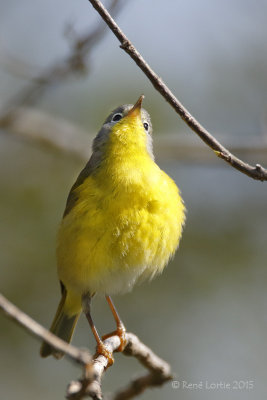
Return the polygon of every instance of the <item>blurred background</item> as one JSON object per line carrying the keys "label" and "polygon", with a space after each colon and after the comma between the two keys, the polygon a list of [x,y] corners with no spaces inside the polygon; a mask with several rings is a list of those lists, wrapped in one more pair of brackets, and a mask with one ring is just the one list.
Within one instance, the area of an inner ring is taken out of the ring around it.
{"label": "blurred background", "polygon": [[[56,275],[55,238],[69,189],[90,154],[91,141],[111,109],[122,103],[134,103],[142,92],[146,95],[144,105],[152,117],[156,158],[160,166],[175,179],[180,188],[187,207],[187,223],[179,251],[162,276],[150,283],[137,287],[128,295],[113,297],[128,330],[134,332],[159,355],[171,363],[177,381],[219,383],[230,383],[231,389],[173,389],[171,383],[142,395],[143,399],[178,399],[188,400],[261,399],[267,392],[267,360],[266,339],[267,335],[266,206],[266,183],[257,182],[238,172],[216,157],[185,125],[154,89],[134,63],[120,48],[112,32],[107,32],[91,49],[85,74],[70,74],[68,79],[56,79],[31,102],[23,101],[18,105],[30,107],[56,119],[70,124],[85,133],[83,157],[55,149],[42,140],[35,140],[46,124],[41,124],[31,140],[6,122],[0,132],[0,273],[1,291],[19,307],[46,327],[50,325],[60,297]],[[267,26],[266,22],[267,4],[266,0],[198,1],[122,0],[114,12],[118,23],[146,59],[193,115],[225,145],[249,162],[267,164]],[[0,7],[0,107],[18,103],[19,93],[34,84],[32,78],[43,74],[71,53],[75,40],[102,25],[98,16],[88,1],[38,0],[2,1]],[[80,376],[80,370],[66,360],[43,359],[39,358],[39,342],[1,315],[0,344],[0,386],[3,399],[63,399],[66,386],[70,380]],[[112,392],[143,370],[134,360],[115,354],[116,363],[107,373],[103,382],[104,393]],[[92,315],[101,334],[113,329],[114,323],[103,298],[95,298]],[[77,346],[95,348],[86,320],[81,317],[73,342]],[[242,382],[253,381],[251,389],[233,389],[234,381]],[[58,132],[51,129],[50,136],[57,138]]]}

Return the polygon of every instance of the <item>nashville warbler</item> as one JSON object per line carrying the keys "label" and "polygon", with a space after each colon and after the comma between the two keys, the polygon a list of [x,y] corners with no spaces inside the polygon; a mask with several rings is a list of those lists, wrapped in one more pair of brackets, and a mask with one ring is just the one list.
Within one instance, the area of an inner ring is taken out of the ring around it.
{"label": "nashville warbler", "polygon": [[[72,187],[68,197],[65,210],[58,234],[57,253],[58,274],[61,286],[62,297],[50,330],[65,341],[70,342],[76,324],[82,310],[86,315],[96,340],[98,352],[107,356],[111,365],[113,361],[112,356],[105,347],[94,325],[90,311],[91,298],[97,293],[105,295],[117,325],[117,330],[103,337],[102,339],[115,334],[119,335],[121,342],[119,350],[123,350],[125,343],[125,329],[109,295],[129,291],[138,282],[152,278],[161,273],[178,246],[185,218],[185,207],[177,187],[173,180],[157,166],[154,160],[152,145],[152,127],[149,114],[141,107],[144,96],[141,96],[135,105],[123,105],[117,108],[109,115],[93,142],[92,154],[90,159]],[[41,348],[41,356],[45,357],[51,354],[60,359],[64,354],[44,342]]]}

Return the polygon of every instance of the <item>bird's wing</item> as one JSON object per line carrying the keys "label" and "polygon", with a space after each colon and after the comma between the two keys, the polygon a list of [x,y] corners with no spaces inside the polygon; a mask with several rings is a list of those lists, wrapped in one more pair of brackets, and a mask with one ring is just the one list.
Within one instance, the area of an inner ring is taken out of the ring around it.
{"label": "bird's wing", "polygon": [[73,185],[69,193],[66,204],[65,210],[63,215],[63,219],[70,212],[75,205],[78,199],[78,196],[75,190],[75,189],[81,185],[88,176],[90,176],[94,168],[94,166],[92,162],[92,156],[84,168],[80,173],[77,179]]}

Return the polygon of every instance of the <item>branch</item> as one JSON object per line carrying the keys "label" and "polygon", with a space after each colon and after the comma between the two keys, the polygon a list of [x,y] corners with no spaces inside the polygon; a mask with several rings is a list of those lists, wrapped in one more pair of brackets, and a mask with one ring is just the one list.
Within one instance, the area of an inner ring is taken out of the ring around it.
{"label": "branch", "polygon": [[[103,374],[108,364],[108,359],[104,356],[96,353],[93,359],[87,350],[81,350],[63,341],[43,327],[19,309],[0,294],[0,307],[6,315],[31,334],[37,338],[45,341],[58,350],[63,351],[69,359],[76,361],[84,367],[84,371],[83,378],[78,381],[72,381],[67,388],[67,399],[76,400],[80,400],[87,396],[97,400],[102,399],[101,382]],[[142,343],[137,336],[131,333],[126,333],[126,346],[122,354],[135,357],[143,366],[149,370],[149,374],[143,376],[134,380],[124,389],[114,395],[113,400],[128,400],[141,393],[147,388],[155,386],[159,386],[172,379],[170,367],[167,363],[154,354],[152,350]],[[116,351],[120,345],[120,338],[115,335],[103,341],[105,346],[111,353]]]}
{"label": "branch", "polygon": [[73,346],[68,344],[50,332],[23,312],[10,302],[0,293],[0,308],[4,311],[6,315],[29,332],[36,337],[45,341],[55,348],[65,353],[67,357],[85,366],[91,362],[92,358],[89,352],[81,350]]}
{"label": "branch", "polygon": [[[11,134],[28,141],[36,143],[44,147],[48,147],[61,152],[67,153],[78,159],[88,160],[90,151],[90,144],[91,138],[86,131],[79,127],[62,118],[53,116],[42,110],[38,110],[34,108],[26,107],[19,107],[12,111],[12,117],[8,123],[8,129]],[[5,124],[2,124],[0,119],[0,128],[6,128]]]}
{"label": "branch", "polygon": [[[152,350],[142,343],[137,336],[131,333],[126,333],[126,346],[123,352],[124,355],[135,357],[145,368],[149,370],[149,374],[147,374],[131,381],[127,387],[117,392],[112,398],[114,400],[128,400],[140,394],[146,389],[150,387],[159,386],[172,379],[172,376],[169,364],[164,361],[154,354]],[[101,384],[101,380],[106,367],[107,367],[108,361],[103,355],[96,354],[93,359],[93,364],[92,368],[94,372],[94,380],[89,382],[86,378],[78,381],[72,381],[67,388],[67,399],[72,400],[79,400],[86,396],[90,396],[94,399],[102,399]],[[111,353],[115,352],[120,345],[120,338],[115,335],[103,341],[105,346]]]}
{"label": "branch", "polygon": [[120,42],[121,43],[121,47],[136,63],[149,79],[154,87],[174,109],[188,126],[214,151],[216,155],[224,160],[236,169],[254,179],[263,181],[267,180],[267,170],[257,163],[255,167],[248,164],[239,159],[223,146],[197,121],[175,96],[163,81],[152,69],[133,45],[120,28],[103,5],[100,0],[89,0],[92,5],[100,15]]}
{"label": "branch", "polygon": [[136,357],[143,366],[149,370],[148,374],[135,379],[130,382],[128,386],[123,389],[119,391],[114,395],[113,400],[125,400],[130,399],[142,393],[145,389],[149,387],[160,386],[173,378],[169,365],[152,352],[149,348],[139,341],[138,337],[132,334],[127,334],[128,343],[124,351],[124,355],[132,356]]}
{"label": "branch", "polygon": [[[12,112],[12,117],[8,124],[8,131],[17,137],[30,142],[35,143],[42,147],[65,153],[79,160],[87,161],[90,154],[90,144],[94,135],[90,135],[86,130],[58,116],[54,116],[44,111],[29,107],[19,107]],[[207,163],[216,161],[212,154],[205,149],[200,143],[194,143],[186,133],[179,135],[179,139],[175,134],[164,135],[164,137],[156,136],[154,140],[154,144],[155,152],[159,154],[157,158],[166,157],[194,163]],[[231,143],[231,148],[250,159],[254,156],[263,161],[266,160],[267,148],[266,144],[262,142],[251,142],[245,146],[241,146],[236,143]],[[5,124],[2,124],[0,119],[0,128],[5,129]]]}

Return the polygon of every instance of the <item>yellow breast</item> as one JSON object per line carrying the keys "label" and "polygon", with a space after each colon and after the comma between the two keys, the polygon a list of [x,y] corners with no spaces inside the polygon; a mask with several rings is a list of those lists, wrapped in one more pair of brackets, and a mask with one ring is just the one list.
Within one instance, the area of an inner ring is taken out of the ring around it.
{"label": "yellow breast", "polygon": [[177,248],[181,236],[184,219],[184,206],[177,187],[173,181],[160,169],[146,152],[136,152],[136,141],[127,145],[127,154],[120,154],[120,146],[112,142],[100,167],[84,180],[82,184],[75,190],[78,200],[70,212],[63,220],[59,230],[57,251],[59,277],[67,288],[80,294],[86,291],[108,293],[129,291],[138,280],[152,277],[156,274],[161,272]]}

